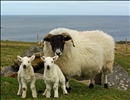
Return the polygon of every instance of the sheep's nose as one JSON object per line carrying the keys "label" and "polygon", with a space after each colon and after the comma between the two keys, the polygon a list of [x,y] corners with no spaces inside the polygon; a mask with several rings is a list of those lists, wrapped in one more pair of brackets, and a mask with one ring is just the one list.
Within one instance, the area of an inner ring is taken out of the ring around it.
{"label": "sheep's nose", "polygon": [[60,49],[56,49],[55,54],[56,55],[60,56],[62,53]]}
{"label": "sheep's nose", "polygon": [[24,70],[26,67],[26,65],[23,65]]}
{"label": "sheep's nose", "polygon": [[55,53],[59,56],[60,54],[60,52]]}
{"label": "sheep's nose", "polygon": [[51,66],[47,65],[47,69],[50,69],[50,67]]}

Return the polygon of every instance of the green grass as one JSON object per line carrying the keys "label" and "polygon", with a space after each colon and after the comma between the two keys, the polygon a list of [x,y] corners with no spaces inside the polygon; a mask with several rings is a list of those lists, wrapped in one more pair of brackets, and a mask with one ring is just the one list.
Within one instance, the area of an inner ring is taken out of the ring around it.
{"label": "green grass", "polygon": [[[111,88],[107,89],[104,89],[103,86],[99,86],[97,85],[93,88],[95,89],[89,89],[88,86],[73,79],[71,79],[70,83],[72,90],[68,95],[62,95],[62,92],[60,88],[59,91],[59,97],[58,99],[53,97],[53,93],[52,91],[52,95],[50,99],[53,100],[129,100],[130,96],[130,90],[125,91],[121,91],[116,89]],[[16,78],[9,78],[1,77],[1,100],[22,100],[20,96],[17,96],[18,87],[18,83]],[[37,80],[36,83],[36,87],[37,91],[42,90],[44,91],[45,90],[45,86],[43,80]],[[32,98],[31,91],[29,85],[28,86],[27,95],[27,99],[25,100],[30,100],[34,98]],[[42,93],[38,93],[38,97],[37,100],[40,100],[42,99],[49,100],[44,97],[42,97]]]}
{"label": "green grass", "polygon": [[[128,44],[127,52],[126,50],[125,46],[126,48],[125,44],[118,44],[116,45],[115,58],[115,62],[116,62],[127,71],[128,71],[129,75],[130,75],[130,44]],[[129,70],[128,70],[128,69],[129,69]]]}
{"label": "green grass", "polygon": [[36,44],[36,43],[31,42],[29,43],[30,42],[25,42],[11,41],[1,41],[1,66],[7,66],[12,65],[14,60],[16,59],[17,55],[21,55],[32,46]]}
{"label": "green grass", "polygon": [[[111,88],[107,89],[104,89],[103,86],[99,86],[97,85],[93,88],[95,89],[89,89],[88,86],[73,79],[70,82],[70,83],[72,90],[69,94],[70,95],[62,95],[62,91],[61,90],[59,91],[60,95],[61,96],[57,99],[51,97],[51,100],[130,100],[130,90],[124,91]],[[13,64],[13,60],[15,60],[17,55],[21,55],[32,46],[37,44],[38,43],[31,42],[27,42],[9,41],[1,41],[1,66],[9,66]],[[22,100],[21,97],[16,95],[18,90],[18,82],[16,78],[13,78],[1,77],[1,100]],[[129,76],[130,75],[130,71],[129,71],[126,69],[130,69],[130,44],[127,52],[124,48],[125,46],[121,44],[117,45],[116,45],[117,49],[115,52],[115,62],[116,62],[122,66],[123,68],[129,72]],[[36,82],[36,86],[37,90],[45,90],[45,86],[43,80],[37,80]],[[30,89],[28,85],[27,98],[26,100],[32,100],[31,90]],[[39,100],[43,99],[48,100],[48,99],[42,97],[42,93],[38,93],[38,98],[35,100]]]}

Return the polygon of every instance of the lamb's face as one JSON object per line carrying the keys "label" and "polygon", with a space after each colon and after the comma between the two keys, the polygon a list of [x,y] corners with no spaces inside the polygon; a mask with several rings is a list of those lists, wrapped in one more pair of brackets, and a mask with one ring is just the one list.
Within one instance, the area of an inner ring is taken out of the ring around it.
{"label": "lamb's face", "polygon": [[50,69],[53,67],[54,63],[54,61],[56,61],[58,57],[58,56],[51,57],[47,57],[44,56],[40,58],[44,61],[44,65],[45,69],[49,70]]}
{"label": "lamb's face", "polygon": [[31,66],[31,62],[35,59],[35,55],[33,55],[33,56],[29,58],[30,57],[23,57],[17,56],[18,60],[21,62],[21,66],[25,69]]}

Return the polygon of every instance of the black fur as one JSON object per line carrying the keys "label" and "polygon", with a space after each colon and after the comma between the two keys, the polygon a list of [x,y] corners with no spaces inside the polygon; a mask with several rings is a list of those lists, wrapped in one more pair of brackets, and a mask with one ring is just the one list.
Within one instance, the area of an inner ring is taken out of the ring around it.
{"label": "black fur", "polygon": [[89,89],[93,89],[94,88],[94,84],[92,83],[90,83],[89,88]]}
{"label": "black fur", "polygon": [[108,84],[106,84],[108,83],[104,84],[104,88],[108,89]]}
{"label": "black fur", "polygon": [[71,89],[70,87],[66,87],[67,92],[70,93]]}

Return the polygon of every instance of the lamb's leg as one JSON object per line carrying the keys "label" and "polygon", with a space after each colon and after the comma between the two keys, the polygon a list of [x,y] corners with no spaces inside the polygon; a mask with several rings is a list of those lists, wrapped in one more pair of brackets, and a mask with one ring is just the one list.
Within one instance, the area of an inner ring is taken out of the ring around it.
{"label": "lamb's leg", "polygon": [[108,88],[108,84],[107,75],[107,71],[102,71],[102,84],[105,86],[103,87],[107,89]]}
{"label": "lamb's leg", "polygon": [[51,85],[47,84],[46,85],[46,98],[50,98],[51,94]]}
{"label": "lamb's leg", "polygon": [[46,96],[47,90],[46,88],[44,92],[44,93],[41,95]]}
{"label": "lamb's leg", "polygon": [[26,98],[26,96],[27,86],[25,81],[22,77],[21,81],[22,83],[22,92],[23,90],[22,94],[22,98]]}
{"label": "lamb's leg", "polygon": [[65,86],[66,84],[66,89],[68,93],[72,90],[71,89],[69,84],[69,80],[66,76],[65,78],[66,79],[66,83]]}
{"label": "lamb's leg", "polygon": [[69,94],[68,93],[65,86],[65,82],[64,82],[60,84],[63,91],[63,94],[65,95]]}
{"label": "lamb's leg", "polygon": [[19,76],[18,74],[18,78],[19,88],[17,94],[18,95],[22,95],[22,84]]}
{"label": "lamb's leg", "polygon": [[93,89],[95,81],[94,80],[95,76],[93,76],[90,78],[90,82],[89,89]]}
{"label": "lamb's leg", "polygon": [[35,83],[36,79],[34,78],[31,83],[30,85],[31,91],[32,89],[32,94],[33,98],[37,98],[37,94],[35,86]]}
{"label": "lamb's leg", "polygon": [[59,97],[58,90],[58,82],[54,83],[53,90],[54,88],[54,97],[57,97],[55,98]]}

